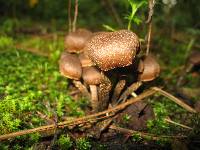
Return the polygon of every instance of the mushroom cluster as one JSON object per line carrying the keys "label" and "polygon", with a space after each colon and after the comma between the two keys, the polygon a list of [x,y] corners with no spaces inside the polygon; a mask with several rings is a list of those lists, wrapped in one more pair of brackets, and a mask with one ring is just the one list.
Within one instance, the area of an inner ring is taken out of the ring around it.
{"label": "mushroom cluster", "polygon": [[160,67],[155,58],[151,56],[147,56],[139,57],[138,54],[140,50],[140,44],[139,39],[137,35],[131,31],[127,30],[121,30],[113,32],[101,32],[93,33],[85,29],[79,29],[76,31],[68,34],[65,39],[65,50],[62,54],[59,63],[60,71],[62,75],[72,80],[75,86],[86,96],[90,99],[90,104],[92,108],[93,112],[98,112],[107,109],[109,105],[113,106],[119,103],[119,99],[126,99],[133,91],[138,89],[142,82],[151,81],[155,79],[159,75]]}

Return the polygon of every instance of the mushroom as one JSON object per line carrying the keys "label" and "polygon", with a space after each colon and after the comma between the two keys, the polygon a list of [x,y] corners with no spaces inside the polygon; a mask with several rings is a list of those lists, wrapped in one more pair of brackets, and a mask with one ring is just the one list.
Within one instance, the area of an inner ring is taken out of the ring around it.
{"label": "mushroom", "polygon": [[[139,50],[140,46],[139,40],[136,34],[130,31],[126,30],[119,30],[121,31],[111,32],[102,32],[94,35],[90,38],[86,44],[85,48],[85,52],[92,61],[93,62],[103,71],[107,71],[115,68],[128,66],[132,64],[133,59],[134,59],[136,54]],[[111,82],[107,76],[102,73],[104,81],[100,84],[99,89],[99,100],[102,104],[102,110],[105,109],[108,104],[109,97],[109,93],[111,89]]]}
{"label": "mushroom", "polygon": [[142,60],[139,65],[138,69],[140,72],[138,76],[138,80],[141,81],[145,82],[147,81],[151,81],[158,77],[160,73],[160,66],[153,56],[151,55],[149,55],[144,57],[143,56]]}
{"label": "mushroom", "polygon": [[74,32],[69,33],[67,36],[66,36],[64,45],[66,50],[71,53],[78,53],[82,52],[86,42],[92,34],[93,33],[86,29],[78,29]]}
{"label": "mushroom", "polygon": [[104,33],[106,32],[94,35],[86,44],[85,49],[88,56],[101,70],[106,71],[119,67],[129,66],[132,62],[132,61],[140,47],[139,39],[138,38],[136,34],[130,31],[126,30],[118,30],[120,31]]}
{"label": "mushroom", "polygon": [[97,112],[99,108],[98,109],[99,105],[98,100],[97,85],[99,85],[102,81],[102,77],[100,72],[97,68],[93,67],[84,67],[83,70],[83,77],[82,75],[84,82],[85,80],[85,83],[89,85],[91,94],[91,105],[95,113],[96,112]]}
{"label": "mushroom", "polygon": [[79,57],[82,67],[85,67],[94,66],[94,64],[85,53],[81,53],[80,52]]}
{"label": "mushroom", "polygon": [[66,52],[63,52],[61,55],[61,57],[59,61],[59,68],[61,75],[62,75],[68,78],[73,80],[73,84],[87,97],[89,97],[89,94],[86,87],[79,81],[82,75],[82,70],[80,61],[76,55],[75,54],[71,54]]}

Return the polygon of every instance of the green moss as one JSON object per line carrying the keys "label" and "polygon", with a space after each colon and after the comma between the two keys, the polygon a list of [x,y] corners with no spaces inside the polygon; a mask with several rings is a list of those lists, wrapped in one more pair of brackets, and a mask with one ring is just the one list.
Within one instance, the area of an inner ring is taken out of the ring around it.
{"label": "green moss", "polygon": [[73,143],[72,142],[69,136],[67,135],[61,135],[58,140],[57,143],[58,144],[60,149],[65,150],[67,150],[71,148]]}
{"label": "green moss", "polygon": [[[75,101],[67,94],[68,88],[67,90],[68,84],[67,79],[60,75],[57,62],[51,61],[51,59],[39,56],[34,55],[30,53],[23,51],[19,51],[13,50],[1,54],[0,57],[0,114],[1,121],[0,124],[0,134],[4,134],[20,130],[32,128],[47,124],[38,114],[38,111],[49,117],[53,117],[56,111],[58,117],[58,121],[62,121],[61,118],[63,116],[79,116],[84,114],[84,113],[79,106],[80,102]],[[29,143],[28,140],[24,143]]]}
{"label": "green moss", "polygon": [[76,141],[76,146],[78,150],[88,150],[92,148],[90,147],[92,147],[90,142],[85,138],[81,138]]}

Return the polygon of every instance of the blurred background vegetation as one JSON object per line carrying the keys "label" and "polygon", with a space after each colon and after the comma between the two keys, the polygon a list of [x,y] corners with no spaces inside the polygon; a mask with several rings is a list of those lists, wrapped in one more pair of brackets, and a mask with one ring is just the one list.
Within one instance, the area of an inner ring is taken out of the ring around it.
{"label": "blurred background vegetation", "polygon": [[[59,74],[58,61],[60,54],[64,49],[64,37],[68,32],[68,0],[0,0],[0,101],[0,134],[3,134],[24,129],[32,128],[50,123],[41,118],[41,114],[47,115],[50,119],[57,117],[58,121],[62,121],[66,119],[65,117],[75,117],[84,115],[84,110],[89,101],[82,98],[78,101],[73,98],[70,94],[68,80]],[[162,70],[161,75],[156,84],[164,87],[173,93],[174,87],[180,74],[181,69],[185,63],[186,59],[192,50],[200,50],[200,0],[156,0],[156,4],[154,9],[153,22],[152,41],[150,51],[155,54],[161,66]],[[117,29],[122,29],[127,28],[128,21],[128,17],[131,12],[130,4],[128,0],[79,0],[79,9],[77,25],[78,28],[86,28],[95,31],[106,30],[110,27]],[[165,123],[162,119],[169,115],[179,122],[186,122],[187,114],[184,110],[163,98],[157,95],[153,98],[159,103],[152,102],[154,109],[157,114],[157,120],[149,124],[150,128],[149,132],[161,134],[166,134],[171,133],[176,129],[176,133],[181,130]],[[147,32],[147,24],[145,24],[148,14],[148,9],[147,0],[142,0],[147,3],[142,5],[136,13],[131,29],[138,34],[141,39],[145,40]],[[40,137],[37,133],[29,136],[24,136],[14,140],[7,141],[0,145],[0,149],[5,149],[10,148],[14,149],[27,148],[34,148]],[[186,77],[188,81],[185,86],[192,88],[196,88],[200,85],[199,78],[189,73]],[[69,136],[61,135],[57,143],[62,148],[63,144],[66,148],[66,140],[68,146],[72,146]],[[85,139],[81,139],[76,145],[84,150],[84,147],[91,148],[90,142]],[[198,120],[192,121],[190,120],[188,125],[200,124]],[[74,8],[74,0],[72,0],[72,17]],[[176,112],[186,117],[175,116]],[[145,44],[144,42],[141,49],[145,50]],[[131,0],[134,2],[140,2],[140,0]],[[17,140],[24,141],[17,144]],[[194,97],[194,102],[198,97]]]}

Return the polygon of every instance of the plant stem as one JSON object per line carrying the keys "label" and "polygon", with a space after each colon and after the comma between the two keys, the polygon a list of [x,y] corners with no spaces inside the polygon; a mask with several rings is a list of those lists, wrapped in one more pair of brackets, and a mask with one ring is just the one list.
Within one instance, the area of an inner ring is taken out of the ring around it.
{"label": "plant stem", "polygon": [[74,32],[76,29],[76,25],[78,14],[78,0],[75,0],[75,8],[74,13],[73,26],[72,31]]}

